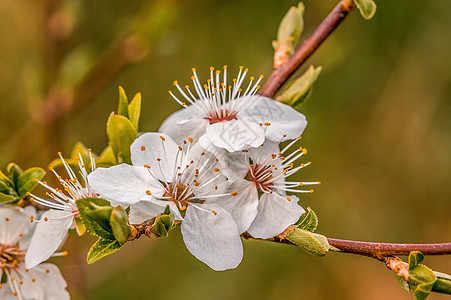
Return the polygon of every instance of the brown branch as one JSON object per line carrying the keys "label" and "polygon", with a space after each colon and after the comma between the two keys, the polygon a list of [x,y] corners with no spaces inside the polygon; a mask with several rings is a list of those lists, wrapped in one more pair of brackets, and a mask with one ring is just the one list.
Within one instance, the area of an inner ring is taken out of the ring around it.
{"label": "brown branch", "polygon": [[324,41],[338,26],[353,9],[355,6],[353,0],[341,0],[338,4],[332,11],[323,21],[309,38],[305,40],[299,48],[287,62],[278,69],[273,72],[268,80],[259,93],[260,95],[268,97],[273,97],[280,88],[289,78],[295,71],[299,69],[304,62],[309,58]]}
{"label": "brown branch", "polygon": [[[327,238],[330,245],[340,250],[341,253],[347,253],[361,255],[371,257],[380,260],[384,260],[385,257],[399,255],[407,255],[413,251],[419,251],[425,255],[447,255],[451,254],[451,243],[423,244],[407,244],[383,243],[365,242]],[[264,240],[253,238],[249,233],[243,233],[242,238],[257,240],[294,245],[294,244],[289,241],[278,236],[273,238]]]}
{"label": "brown branch", "polygon": [[413,251],[419,251],[425,255],[447,255],[451,254],[451,243],[423,244],[407,244],[385,243],[363,242],[328,238],[329,244],[337,248],[342,252],[362,255],[372,257],[381,260],[388,256],[401,255],[407,255]]}

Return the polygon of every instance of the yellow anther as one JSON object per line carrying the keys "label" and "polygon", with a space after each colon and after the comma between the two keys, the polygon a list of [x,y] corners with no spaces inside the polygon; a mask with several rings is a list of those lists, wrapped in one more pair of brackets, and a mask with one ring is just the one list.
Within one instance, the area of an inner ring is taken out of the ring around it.
{"label": "yellow anther", "polygon": [[303,182],[299,182],[299,186],[303,186],[304,185]]}
{"label": "yellow anther", "polygon": [[181,207],[180,208],[181,211],[186,210],[187,207],[184,205]]}
{"label": "yellow anther", "polygon": [[310,193],[313,193],[315,191],[312,189],[311,188]]}
{"label": "yellow anther", "polygon": [[214,168],[215,173],[216,172],[219,172],[219,168]]}
{"label": "yellow anther", "polygon": [[170,94],[172,94],[172,91],[170,90],[167,92]]}
{"label": "yellow anther", "polygon": [[141,145],[141,151],[145,151],[146,149],[147,148],[143,145],[142,147]]}
{"label": "yellow anther", "polygon": [[44,221],[48,221],[48,218],[46,217],[45,216]]}
{"label": "yellow anther", "polygon": [[176,79],[173,83],[174,86],[177,86],[178,85],[178,81]]}
{"label": "yellow anther", "polygon": [[162,136],[160,136],[161,140],[165,141],[165,138]]}
{"label": "yellow anther", "polygon": [[60,156],[63,154],[60,152],[57,153],[59,157]]}
{"label": "yellow anther", "polygon": [[224,64],[223,69],[227,69],[227,65],[225,65]]}
{"label": "yellow anther", "polygon": [[151,194],[150,190],[146,190],[146,194],[148,195],[152,195]]}
{"label": "yellow anther", "polygon": [[265,121],[265,126],[270,126],[271,124],[272,123],[266,122]]}
{"label": "yellow anther", "polygon": [[144,167],[149,168],[151,167],[147,164],[144,164]]}
{"label": "yellow anther", "polygon": [[214,210],[212,210],[212,213],[215,215],[217,215],[217,212]]}
{"label": "yellow anther", "polygon": [[193,67],[192,70],[192,72],[196,72],[196,68]]}
{"label": "yellow anther", "polygon": [[248,72],[248,68],[244,68],[246,69],[243,71]]}
{"label": "yellow anther", "polygon": [[5,218],[5,221],[8,222],[9,222],[9,218]]}
{"label": "yellow anther", "polygon": [[289,201],[291,201],[291,198],[288,196],[286,196],[286,199]]}
{"label": "yellow anther", "polygon": [[321,181],[317,181],[318,186],[320,183],[321,185]]}
{"label": "yellow anther", "polygon": [[188,137],[188,141],[191,143],[193,143],[193,138],[192,137]]}
{"label": "yellow anther", "polygon": [[210,70],[213,71],[214,69],[213,65],[212,67],[211,65]]}
{"label": "yellow anther", "polygon": [[307,154],[307,149],[305,148],[303,148],[302,151],[304,155]]}
{"label": "yellow anther", "polygon": [[188,89],[189,89],[189,85],[185,85],[185,88]]}
{"label": "yellow anther", "polygon": [[264,75],[262,73],[259,77],[261,78],[259,79],[263,79],[264,77]]}
{"label": "yellow anther", "polygon": [[235,191],[231,192],[232,197],[233,196],[235,196],[239,193],[236,191]]}
{"label": "yellow anther", "polygon": [[254,76],[250,76],[250,80],[254,80],[255,79]]}

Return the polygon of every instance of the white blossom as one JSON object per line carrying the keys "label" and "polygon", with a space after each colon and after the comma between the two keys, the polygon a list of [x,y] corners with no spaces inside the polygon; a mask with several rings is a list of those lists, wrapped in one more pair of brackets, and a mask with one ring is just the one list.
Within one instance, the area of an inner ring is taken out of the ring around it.
{"label": "white blossom", "polygon": [[26,268],[24,260],[25,254],[29,245],[34,225],[31,221],[36,215],[36,211],[31,205],[24,208],[14,206],[2,206],[0,209],[0,257],[1,261],[0,278],[6,278],[5,282],[0,284],[0,299],[5,300],[19,299],[20,300],[59,300],[70,299],[69,293],[65,290],[67,285],[59,270],[55,265],[48,263],[40,264],[32,268]]}
{"label": "white blossom", "polygon": [[190,252],[197,258],[215,270],[222,270],[234,268],[240,263],[243,255],[242,245],[237,226],[229,213],[218,205],[209,203],[211,199],[218,197],[233,198],[236,192],[223,193],[225,179],[217,166],[218,161],[211,153],[207,152],[198,145],[192,145],[194,139],[190,138],[178,145],[167,135],[156,133],[145,133],[135,140],[131,147],[131,158],[133,165],[122,164],[108,168],[99,168],[88,176],[90,183],[99,194],[114,205],[130,206],[130,223],[139,223],[157,216],[168,205],[177,220],[181,222],[181,230],[185,244]]}
{"label": "white blossom", "polygon": [[187,84],[183,90],[176,80],[174,84],[182,97],[181,101],[172,91],[168,92],[183,108],[170,116],[161,126],[159,131],[167,134],[179,143],[188,136],[192,136],[196,142],[206,133],[214,146],[233,152],[261,145],[265,140],[274,141],[280,141],[280,136],[285,135],[284,140],[289,140],[301,135],[307,124],[305,116],[289,106],[265,97],[256,95],[263,74],[256,80],[251,75],[249,84],[246,88],[242,87],[248,70],[241,67],[237,77],[233,80],[233,86],[227,84],[227,66],[224,66],[223,76],[219,70],[215,71],[213,67],[210,68],[210,77],[202,87],[194,67],[192,78],[194,90],[193,92]]}
{"label": "white blossom", "polygon": [[[51,199],[45,199],[31,194],[31,199],[36,202],[49,208],[42,216],[36,227],[36,230],[31,241],[25,260],[27,268],[31,268],[48,259],[60,246],[66,238],[68,230],[74,226],[74,220],[80,217],[76,203],[78,199],[89,197],[97,197],[97,195],[91,187],[88,181],[88,173],[86,167],[80,154],[78,160],[79,170],[83,183],[80,182],[75,173],[59,152],[58,154],[63,163],[69,178],[63,179],[54,169],[50,169],[55,175],[62,186],[62,189],[54,188],[48,185],[47,182],[37,181],[48,190],[47,195]],[[93,154],[90,153],[91,172],[96,168]],[[78,232],[79,228],[75,227],[80,236],[84,232]]]}
{"label": "white blossom", "polygon": [[240,233],[247,231],[256,238],[270,238],[276,236],[299,219],[304,210],[298,203],[299,199],[292,193],[309,193],[314,190],[303,190],[297,188],[306,185],[320,184],[318,181],[310,182],[287,181],[287,178],[311,163],[309,162],[295,167],[294,163],[308,151],[304,148],[300,147],[287,156],[283,155],[297,141],[294,140],[280,152],[278,143],[266,142],[263,146],[225,155],[225,166],[228,166],[223,171],[230,181],[229,189],[238,191],[237,197],[226,199],[222,197],[211,200],[231,213],[238,225]]}

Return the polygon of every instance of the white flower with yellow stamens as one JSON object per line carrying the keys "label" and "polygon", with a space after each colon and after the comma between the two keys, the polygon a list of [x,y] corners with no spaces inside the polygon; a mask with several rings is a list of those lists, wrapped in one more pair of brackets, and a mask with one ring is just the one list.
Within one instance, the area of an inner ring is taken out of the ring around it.
{"label": "white flower with yellow stamens", "polygon": [[[69,178],[64,179],[53,169],[51,169],[64,189],[60,189],[51,187],[45,182],[37,181],[48,190],[47,195],[51,199],[45,199],[35,195],[31,195],[32,200],[50,209],[43,214],[36,227],[36,231],[31,241],[29,249],[25,261],[27,268],[35,266],[49,258],[60,246],[66,237],[68,230],[74,226],[74,221],[80,217],[76,203],[78,199],[89,197],[97,197],[97,195],[91,187],[88,181],[88,173],[86,167],[80,154],[78,159],[79,173],[84,183],[80,182],[75,173],[59,152],[59,154]],[[93,154],[91,154],[91,172],[96,168]],[[75,226],[79,235],[85,233],[77,226]]]}
{"label": "white flower with yellow stamens", "polygon": [[231,213],[238,225],[240,233],[247,231],[254,237],[264,239],[276,236],[299,219],[304,210],[299,204],[296,196],[286,194],[301,193],[309,193],[314,190],[308,190],[296,189],[301,186],[319,184],[319,182],[297,182],[289,181],[285,179],[311,163],[309,162],[295,167],[294,163],[307,152],[305,148],[300,147],[284,158],[283,154],[297,141],[295,140],[279,152],[279,143],[267,142],[262,147],[250,149],[239,153],[229,153],[224,157],[227,168],[222,171],[230,179],[229,189],[238,191],[238,196],[230,199],[216,198],[211,200]]}
{"label": "white flower with yellow stamens", "polygon": [[31,235],[35,225],[29,220],[34,218],[36,214],[36,210],[31,205],[24,208],[14,206],[2,206],[0,209],[0,278],[5,278],[4,282],[0,283],[0,299],[5,300],[17,299],[22,300],[58,300],[71,299],[66,289],[67,285],[59,270],[55,265],[47,263],[41,264],[31,268],[25,268],[24,257],[30,242]]}
{"label": "white flower with yellow stamens", "polygon": [[223,193],[225,179],[217,165],[218,160],[210,153],[202,149],[198,144],[192,145],[194,139],[190,138],[179,146],[167,135],[156,133],[145,133],[135,140],[131,146],[131,158],[133,165],[122,164],[108,168],[99,168],[88,176],[90,183],[100,196],[108,200],[114,205],[130,206],[130,223],[141,223],[162,213],[168,204],[177,221],[181,221],[181,230],[185,244],[190,252],[197,258],[215,270],[224,270],[234,268],[241,262],[243,254],[242,244],[237,227],[231,215],[218,205],[209,203],[211,199],[218,197],[233,198],[238,192]]}
{"label": "white flower with yellow stamens", "polygon": [[250,76],[250,82],[246,88],[241,88],[248,71],[241,66],[237,78],[233,79],[233,86],[227,84],[227,66],[224,66],[223,76],[219,70],[215,72],[213,67],[210,68],[210,78],[202,87],[194,67],[192,77],[194,92],[186,85],[185,90],[180,87],[177,81],[173,83],[185,100],[181,100],[170,91],[170,95],[184,108],[171,115],[161,126],[159,131],[167,134],[179,143],[188,136],[192,136],[196,142],[206,133],[210,141],[217,147],[223,148],[230,152],[233,152],[261,145],[265,140],[278,141],[283,132],[286,136],[284,140],[289,140],[301,135],[307,124],[305,116],[289,106],[265,97],[256,95],[263,75],[254,83],[255,79]]}

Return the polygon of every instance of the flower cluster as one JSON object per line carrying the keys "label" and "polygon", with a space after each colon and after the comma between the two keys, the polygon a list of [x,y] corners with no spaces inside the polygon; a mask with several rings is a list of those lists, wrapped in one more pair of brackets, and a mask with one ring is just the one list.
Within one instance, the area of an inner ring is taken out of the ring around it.
{"label": "flower cluster", "polygon": [[[25,261],[27,255],[33,255],[34,251],[30,251],[30,241],[36,236],[35,225],[32,220],[36,217],[36,209],[30,205],[25,208],[21,208],[17,206],[6,205],[0,207],[0,257],[1,261],[0,270],[0,278],[2,278],[0,285],[0,299],[18,299],[23,300],[27,299],[42,300],[52,299],[57,300],[69,299],[69,295],[66,289],[66,283],[59,270],[55,265],[48,263],[37,264],[32,267],[27,267]],[[63,253],[52,253],[51,256],[65,255]]]}
{"label": "flower cluster", "polygon": [[[305,116],[291,107],[268,98],[257,95],[263,75],[256,80],[252,76],[248,85],[243,86],[248,70],[240,67],[237,77],[233,79],[230,86],[227,82],[227,66],[221,71],[210,68],[210,78],[202,85],[194,68],[192,77],[193,89],[186,85],[183,89],[176,80],[174,84],[180,95],[168,92],[183,107],[165,121],[157,132],[142,133],[130,144],[130,164],[116,162],[109,167],[96,167],[96,157],[89,152],[89,162],[84,162],[81,153],[75,161],[79,170],[77,174],[68,162],[59,154],[68,178],[64,178],[51,168],[62,188],[52,188],[45,182],[37,181],[48,190],[47,197],[28,195],[35,203],[49,208],[34,227],[34,234],[27,243],[28,251],[24,258],[20,257],[15,264],[32,269],[39,268],[45,260],[54,255],[66,237],[68,229],[75,228],[80,236],[84,233],[83,212],[78,204],[82,199],[103,198],[113,206],[127,208],[129,226],[141,226],[169,210],[176,225],[180,224],[183,240],[188,250],[197,258],[216,271],[236,268],[243,258],[243,247],[240,235],[246,232],[256,238],[271,238],[281,233],[289,226],[297,222],[304,210],[298,203],[297,195],[313,191],[302,187],[320,182],[291,181],[287,178],[311,163],[298,163],[299,159],[307,153],[306,149],[296,145],[307,124]],[[2,258],[17,257],[17,240],[0,242]],[[99,229],[101,233],[111,231],[102,241],[109,240],[113,243],[117,233],[109,218]],[[94,205],[90,209],[96,210],[98,215],[92,214],[94,219],[107,213],[112,216],[110,210]],[[10,266],[5,272],[10,277],[16,276],[12,272],[23,274]],[[11,280],[12,291],[17,291],[19,286]],[[122,236],[122,244],[129,238]]]}

